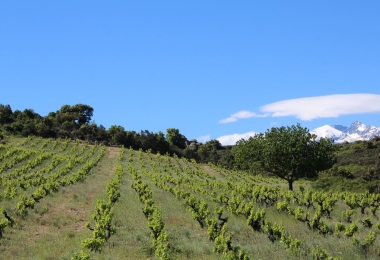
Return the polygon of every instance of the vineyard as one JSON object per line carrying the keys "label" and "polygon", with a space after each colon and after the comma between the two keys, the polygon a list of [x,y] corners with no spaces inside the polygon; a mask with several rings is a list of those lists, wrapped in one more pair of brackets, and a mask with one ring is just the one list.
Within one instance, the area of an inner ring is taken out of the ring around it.
{"label": "vineyard", "polygon": [[0,259],[7,259],[380,259],[380,222],[379,218],[380,194],[364,193],[330,193],[312,190],[309,181],[297,181],[293,191],[289,191],[287,183],[277,178],[271,178],[223,169],[214,165],[201,165],[194,161],[147,151],[107,147],[69,140],[56,140],[31,137],[22,139],[12,139],[9,143],[0,145]]}

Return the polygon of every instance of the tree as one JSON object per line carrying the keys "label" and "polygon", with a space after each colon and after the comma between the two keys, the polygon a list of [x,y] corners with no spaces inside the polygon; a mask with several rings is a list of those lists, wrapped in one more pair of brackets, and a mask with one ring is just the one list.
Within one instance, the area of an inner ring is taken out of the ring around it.
{"label": "tree", "polygon": [[164,154],[169,151],[169,144],[165,138],[164,133],[160,131],[157,133],[150,132],[147,130],[143,131],[141,131],[141,132],[138,139],[140,144],[140,146],[143,150],[148,151],[146,150],[151,149],[153,153],[155,153],[159,152],[162,154]]}
{"label": "tree", "polygon": [[55,133],[52,129],[53,123],[48,117],[44,117],[40,122],[36,124],[36,131],[38,136],[41,136],[45,138],[51,137],[55,137]]}
{"label": "tree", "polygon": [[316,178],[319,172],[331,168],[334,162],[334,152],[337,148],[333,144],[333,140],[322,138],[318,140],[316,135],[310,134],[308,128],[302,128],[300,124],[289,127],[272,128],[264,134],[260,133],[246,140],[240,140],[233,149],[236,165],[242,169],[261,169],[277,176],[287,181],[289,185],[289,190],[293,190],[293,182],[301,178]]}
{"label": "tree", "polygon": [[140,148],[139,138],[140,134],[134,131],[126,131],[126,142],[124,146],[127,147],[131,147],[136,150]]}
{"label": "tree", "polygon": [[0,125],[12,123],[13,122],[12,117],[13,113],[11,108],[10,105],[4,105],[0,104]]}
{"label": "tree", "polygon": [[185,136],[181,134],[180,133],[178,129],[174,128],[168,128],[167,131],[166,138],[169,144],[172,145],[176,146],[181,149],[187,148],[186,147],[186,142],[187,140]]}
{"label": "tree", "polygon": [[216,165],[219,159],[219,156],[217,152],[217,151],[222,149],[223,148],[221,144],[218,140],[214,139],[214,140],[207,141],[205,144],[201,144],[198,148],[198,150],[197,150],[199,158],[202,163],[206,163],[210,161]]}
{"label": "tree", "polygon": [[226,146],[225,145],[224,150],[220,150],[218,151],[220,155],[219,155],[220,157],[218,161],[218,165],[229,169],[233,169],[234,165],[234,156],[232,152],[231,146]]}
{"label": "tree", "polygon": [[67,105],[63,105],[59,111],[56,112],[59,116],[59,121],[63,122],[68,121],[73,122],[76,124],[80,125],[87,124],[91,121],[91,117],[93,116],[93,112],[94,110],[91,106],[83,104],[77,104],[73,106]]}
{"label": "tree", "polygon": [[111,143],[121,145],[125,145],[127,137],[126,134],[124,127],[120,126],[121,125],[115,126],[117,125],[112,125],[107,131],[107,133],[110,139]]}
{"label": "tree", "polygon": [[77,113],[77,118],[76,120],[79,125],[88,124],[89,124],[93,115],[93,113],[94,109],[91,106],[83,104],[77,104],[72,107],[74,112]]}
{"label": "tree", "polygon": [[80,138],[83,139],[87,140],[92,141],[98,140],[98,134],[99,130],[104,132],[100,133],[103,134],[103,138],[100,139],[100,141],[106,140],[107,138],[107,136],[106,131],[104,127],[98,127],[96,123],[94,122],[93,122],[89,124],[84,124],[80,126],[79,130]]}

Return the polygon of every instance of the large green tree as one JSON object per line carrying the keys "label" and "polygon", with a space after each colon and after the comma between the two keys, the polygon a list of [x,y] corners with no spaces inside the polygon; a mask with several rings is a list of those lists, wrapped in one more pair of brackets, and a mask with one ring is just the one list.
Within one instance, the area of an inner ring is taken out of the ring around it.
{"label": "large green tree", "polygon": [[107,131],[107,133],[109,137],[112,144],[114,144],[125,145],[127,138],[126,132],[124,128],[125,127],[119,126],[121,125],[115,126],[117,125],[112,125]]}
{"label": "large green tree", "polygon": [[332,139],[328,139],[322,138],[318,140],[316,135],[310,134],[308,129],[304,128],[299,123],[295,126],[287,127],[272,128],[264,134],[257,134],[247,140],[239,140],[233,150],[236,166],[242,169],[260,169],[273,174],[287,181],[289,185],[289,189],[293,191],[293,182],[301,178],[317,178],[318,172],[331,168],[334,162],[334,155],[335,147]]}
{"label": "large green tree", "polygon": [[186,148],[186,144],[187,138],[179,132],[179,129],[173,128],[169,128],[167,129],[166,138],[167,140],[170,145],[172,145],[176,146],[181,149],[182,149]]}
{"label": "large green tree", "polygon": [[60,120],[66,121],[70,121],[74,122],[79,125],[88,124],[91,120],[92,115],[93,117],[93,113],[94,109],[91,106],[83,104],[77,104],[73,106],[67,105],[63,105],[58,113],[60,116]]}

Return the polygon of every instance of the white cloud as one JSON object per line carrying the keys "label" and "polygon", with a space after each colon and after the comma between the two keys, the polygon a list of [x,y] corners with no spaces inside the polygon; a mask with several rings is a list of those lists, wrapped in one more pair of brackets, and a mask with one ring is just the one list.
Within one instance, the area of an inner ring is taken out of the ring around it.
{"label": "white cloud", "polygon": [[255,112],[251,112],[246,110],[242,110],[236,113],[231,115],[230,117],[220,120],[219,123],[228,123],[235,122],[239,119],[242,119],[254,117],[264,117],[268,116],[265,114],[259,115],[261,114],[256,114]]}
{"label": "white cloud", "polygon": [[198,138],[195,139],[199,142],[200,142],[204,143],[210,140],[211,140],[211,135],[208,134],[208,135],[198,137]]}
{"label": "white cloud", "polygon": [[335,95],[332,95],[300,98],[281,101],[265,105],[260,108],[260,111],[268,113],[273,117],[294,116],[302,120],[310,120],[318,118],[325,118],[338,117],[343,115],[367,113],[380,112],[380,95],[372,94],[339,94]]}
{"label": "white cloud", "polygon": [[247,139],[250,137],[255,135],[257,133],[250,131],[252,132],[249,132],[241,134],[236,134],[221,136],[218,138],[216,139],[223,145],[235,145],[237,141],[238,141],[241,139]]}

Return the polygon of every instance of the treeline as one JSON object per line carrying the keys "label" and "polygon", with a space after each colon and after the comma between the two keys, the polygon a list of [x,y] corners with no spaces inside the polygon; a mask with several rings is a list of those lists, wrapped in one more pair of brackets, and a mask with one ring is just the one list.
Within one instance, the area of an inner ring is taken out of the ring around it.
{"label": "treeline", "polygon": [[65,138],[86,140],[90,142],[96,141],[105,145],[131,147],[136,150],[141,148],[145,151],[150,149],[154,153],[160,152],[162,154],[168,153],[171,155],[176,154],[180,157],[192,158],[200,162],[205,163],[209,162],[230,168],[233,167],[234,159],[231,151],[231,147],[223,147],[218,140],[212,140],[205,143],[199,143],[195,139],[189,140],[175,128],[168,128],[165,134],[160,131],[156,133],[145,130],[139,132],[127,130],[122,126],[118,125],[112,125],[108,130],[102,125],[98,125],[91,120],[94,110],[91,106],[83,104],[69,105],[63,105],[60,109],[55,112],[51,112],[46,116],[41,116],[32,109],[18,110],[12,111],[11,106],[0,104],[0,140],[4,135],[35,136],[39,136],[45,138]]}

